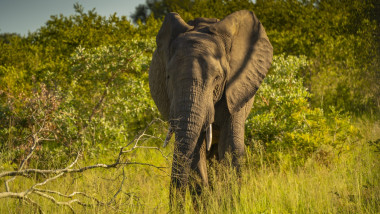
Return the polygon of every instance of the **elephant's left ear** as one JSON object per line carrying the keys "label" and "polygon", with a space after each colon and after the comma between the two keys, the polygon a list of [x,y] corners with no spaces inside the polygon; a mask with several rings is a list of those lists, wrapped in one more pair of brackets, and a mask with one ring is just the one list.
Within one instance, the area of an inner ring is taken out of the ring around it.
{"label": "elephant's left ear", "polygon": [[219,22],[214,24],[209,28],[211,32],[220,36],[224,41],[230,67],[230,73],[228,74],[225,92],[227,103],[230,113],[234,113],[240,110],[255,94],[267,73],[271,65],[273,54],[273,49],[271,44],[262,25],[252,11],[242,10],[231,14]]}

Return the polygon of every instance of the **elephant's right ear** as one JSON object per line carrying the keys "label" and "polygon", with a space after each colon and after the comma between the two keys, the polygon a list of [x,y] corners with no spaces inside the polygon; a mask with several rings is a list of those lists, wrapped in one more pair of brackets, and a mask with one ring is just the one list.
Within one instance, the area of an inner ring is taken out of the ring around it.
{"label": "elephant's right ear", "polygon": [[230,71],[227,76],[227,80],[225,88],[225,94],[229,111],[231,114],[237,112],[249,102],[255,94],[267,73],[271,65],[273,54],[273,48],[262,25],[253,12],[245,10],[232,13],[222,20],[210,26],[210,31],[215,34],[220,36],[225,44],[226,52],[230,67]]}
{"label": "elephant's right ear", "polygon": [[169,48],[172,41],[180,34],[190,30],[194,28],[193,27],[187,24],[177,13],[172,12],[167,15],[166,16],[156,38],[157,48],[164,52],[164,56],[165,60],[168,60],[169,54]]}

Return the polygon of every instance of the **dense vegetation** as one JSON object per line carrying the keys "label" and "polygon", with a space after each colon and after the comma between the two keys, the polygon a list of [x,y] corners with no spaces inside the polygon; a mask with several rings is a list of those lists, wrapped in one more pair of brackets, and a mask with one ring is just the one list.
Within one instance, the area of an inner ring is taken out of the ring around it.
{"label": "dense vegetation", "polygon": [[[380,212],[380,172],[379,168],[380,134],[380,98],[379,5],[374,1],[339,1],[257,0],[255,4],[248,0],[160,0],[147,0],[147,4],[138,6],[133,17],[135,25],[124,16],[101,17],[94,9],[87,12],[78,4],[74,5],[75,14],[71,16],[51,16],[44,26],[24,37],[14,34],[1,34],[0,43],[0,172],[31,168],[50,169],[66,167],[80,151],[79,166],[97,163],[110,163],[116,158],[120,148],[132,141],[151,121],[155,121],[138,141],[146,147],[131,146],[128,161],[170,167],[172,145],[165,149],[160,149],[167,125],[156,119],[160,116],[150,96],[147,82],[150,59],[155,47],[155,38],[165,14],[169,11],[177,11],[186,21],[199,16],[222,18],[236,10],[249,9],[254,11],[263,24],[274,47],[275,56],[270,72],[256,96],[253,110],[246,123],[247,163],[239,186],[235,184],[235,172],[213,164],[211,171],[211,178],[214,188],[207,190],[198,200],[212,208],[198,207],[199,211],[214,213],[226,212],[303,213],[327,212],[372,213]],[[137,165],[87,172],[82,175],[68,175],[52,182],[46,187],[60,192],[86,191],[94,197],[108,201],[107,206],[92,206],[93,212],[165,212],[168,208],[169,169],[162,171]],[[30,178],[18,178],[9,184],[13,192],[22,191],[43,177],[35,175]],[[19,212],[31,208],[31,204],[22,206],[14,199],[0,199],[0,213],[10,209]],[[36,196],[32,199],[43,205],[42,210],[53,212],[67,212],[66,208],[43,202],[48,199]],[[27,156],[35,144],[34,156],[26,164],[22,162]],[[7,191],[2,184],[0,193]],[[0,177],[2,183],[10,178]],[[189,205],[188,209],[193,212],[193,206]],[[57,188],[57,183],[65,184]]]}

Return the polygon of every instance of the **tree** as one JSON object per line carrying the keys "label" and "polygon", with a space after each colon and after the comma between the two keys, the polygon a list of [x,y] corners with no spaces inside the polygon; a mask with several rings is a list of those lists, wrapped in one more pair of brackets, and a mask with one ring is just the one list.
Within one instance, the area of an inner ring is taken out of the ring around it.
{"label": "tree", "polygon": [[237,10],[246,9],[252,8],[253,3],[249,0],[194,0],[147,0],[145,4],[142,4],[136,7],[135,12],[131,17],[135,23],[138,19],[145,23],[147,17],[153,15],[157,19],[162,19],[167,13],[172,12],[177,12],[187,21],[194,18],[199,17],[212,17],[220,19],[233,12]]}

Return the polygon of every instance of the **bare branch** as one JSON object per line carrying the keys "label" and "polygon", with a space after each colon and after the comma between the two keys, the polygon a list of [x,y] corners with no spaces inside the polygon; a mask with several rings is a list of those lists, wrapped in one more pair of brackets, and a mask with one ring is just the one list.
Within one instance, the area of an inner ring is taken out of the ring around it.
{"label": "bare branch", "polygon": [[[58,191],[39,188],[38,187],[43,186],[52,181],[57,179],[66,174],[73,173],[80,173],[89,170],[99,168],[115,168],[119,166],[136,165],[146,166],[155,168],[169,176],[168,172],[165,170],[167,166],[159,166],[149,163],[126,161],[121,161],[122,155],[137,149],[151,149],[159,151],[164,158],[168,161],[168,158],[160,148],[152,146],[140,146],[139,143],[144,140],[153,138],[162,141],[162,139],[145,133],[156,122],[162,120],[156,119],[149,123],[147,127],[143,131],[124,147],[120,148],[119,154],[114,162],[109,164],[100,163],[79,168],[73,168],[81,156],[81,152],[78,153],[74,161],[71,162],[66,168],[58,169],[23,169],[26,163],[31,157],[37,146],[37,144],[43,140],[51,140],[48,138],[44,138],[40,137],[36,134],[31,135],[33,142],[33,144],[27,157],[22,161],[18,170],[16,171],[8,171],[0,173],[0,178],[3,177],[13,176],[14,177],[6,181],[6,192],[0,192],[0,198],[13,198],[20,199],[37,207],[40,213],[42,213],[41,206],[28,197],[31,195],[37,195],[50,201],[57,205],[68,207],[72,212],[75,212],[71,204],[77,204],[86,207],[93,206],[95,205],[83,202],[77,198],[73,198],[76,196],[82,196],[88,199],[96,202],[96,205],[110,205],[122,191],[126,178],[124,166],[123,168],[122,180],[120,186],[108,203],[105,203],[94,197],[84,192],[73,192],[70,194],[64,194]],[[39,183],[36,183],[26,190],[22,192],[11,192],[7,182],[14,180],[18,176],[30,177],[31,174],[38,174],[46,176],[49,175],[55,175],[46,179]],[[69,201],[60,201],[55,198],[54,195],[70,199]],[[38,131],[35,133],[40,133],[43,126],[40,126]],[[129,146],[134,145],[128,150],[124,150]]]}
{"label": "bare branch", "polygon": [[71,205],[72,203],[77,202],[78,204],[78,199],[74,199],[70,201],[66,202],[62,202],[58,201],[53,197],[51,196],[38,191],[35,191],[36,194],[41,196],[50,200],[54,203],[58,205],[66,206],[71,209],[71,210],[74,214],[75,212],[72,206]]}
{"label": "bare branch", "polygon": [[116,163],[108,164],[103,164],[101,163],[84,167],[76,169],[69,169],[69,168],[53,170],[30,169],[27,169],[19,171],[8,171],[1,173],[0,172],[0,177],[13,176],[26,176],[32,173],[43,174],[59,174],[61,177],[60,173],[77,173],[86,171],[91,169],[98,168],[114,168],[119,165],[144,165],[153,167],[163,171],[162,169],[166,168],[168,167],[158,166],[151,164],[135,162],[128,162],[120,163],[114,162]]}
{"label": "bare branch", "polygon": [[10,192],[0,192],[0,199],[3,198],[16,198],[23,199],[25,196],[26,195],[25,192],[18,193]]}
{"label": "bare branch", "polygon": [[162,150],[158,147],[141,146],[136,146],[138,145],[135,146],[129,150],[125,151],[123,151],[123,153],[127,153],[132,151],[136,149],[151,149],[159,151],[164,158],[168,161],[169,161],[168,157],[166,156]]}
{"label": "bare branch", "polygon": [[35,190],[39,192],[43,192],[57,195],[63,197],[68,198],[72,198],[77,195],[81,195],[92,200],[96,201],[98,205],[104,205],[104,203],[99,200],[98,199],[87,194],[83,192],[74,192],[68,195],[61,193],[57,191],[41,189],[37,188],[34,188]]}
{"label": "bare branch", "polygon": [[31,199],[27,197],[24,197],[23,200],[31,204],[38,209],[39,213],[42,214],[44,213],[42,210],[41,206],[37,203]]}
{"label": "bare branch", "polygon": [[31,190],[35,190],[33,189],[37,186],[41,186],[44,185],[49,182],[54,180],[62,176],[63,174],[64,176],[64,172],[61,172],[61,173],[53,177],[47,179],[42,182],[34,184],[30,189]]}
{"label": "bare branch", "polygon": [[169,174],[164,170],[162,169],[167,169],[168,167],[157,166],[152,164],[147,163],[133,162],[128,162],[124,163],[119,163],[122,165],[139,165],[152,167],[158,169],[160,171],[166,173],[169,177]]}
{"label": "bare branch", "polygon": [[112,198],[111,199],[107,204],[108,205],[112,203],[120,192],[121,192],[126,176],[125,175],[125,171],[123,167],[123,178],[121,184],[119,188]]}
{"label": "bare branch", "polygon": [[[34,173],[47,175],[45,174],[57,174],[69,172],[66,170],[69,170],[78,160],[80,156],[80,154],[79,152],[76,158],[69,166],[64,169],[50,170],[33,169],[29,169],[14,171],[7,171],[0,173],[0,179],[1,177],[14,176],[23,176],[27,177],[29,174]],[[12,179],[14,179],[13,177]]]}
{"label": "bare branch", "polygon": [[29,160],[35,150],[37,145],[39,142],[39,140],[37,134],[33,134],[32,137],[33,142],[33,146],[31,148],[29,153],[26,158],[22,161],[19,167],[19,170],[23,170],[22,169],[27,161]]}
{"label": "bare branch", "polygon": [[[39,142],[38,139],[37,135],[33,134],[32,135],[33,144],[30,150],[28,155],[23,159],[19,167],[18,171],[22,170],[25,164],[29,159],[32,155],[34,151],[35,150],[38,143]],[[6,192],[10,192],[9,183],[13,181],[16,177],[14,177],[5,181],[5,186]],[[0,177],[2,177],[1,175]]]}
{"label": "bare branch", "polygon": [[[146,131],[155,123],[157,122],[161,122],[163,123],[165,122],[158,118],[156,118],[152,120],[141,133],[141,134],[137,136],[125,146],[120,148],[120,151],[118,156],[116,160],[116,162],[119,162],[122,155],[122,154],[128,152],[128,151],[125,152],[124,149],[131,145],[134,141],[135,142],[134,147],[136,147],[141,138],[145,135]],[[131,148],[130,150],[132,151]]]}
{"label": "bare branch", "polygon": [[39,211],[40,213],[44,213],[43,212],[39,204],[35,202],[27,196],[26,192],[14,193],[16,192],[1,192],[0,195],[0,199],[3,198],[12,198],[21,199],[31,204],[36,207]]}

